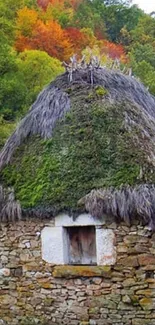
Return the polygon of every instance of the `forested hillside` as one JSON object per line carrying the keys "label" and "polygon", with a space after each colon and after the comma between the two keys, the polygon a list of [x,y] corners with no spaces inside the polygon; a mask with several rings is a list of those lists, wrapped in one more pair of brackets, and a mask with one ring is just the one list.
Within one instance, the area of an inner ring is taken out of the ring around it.
{"label": "forested hillside", "polygon": [[155,95],[155,19],[153,15],[147,15],[129,1],[117,0],[22,0],[16,1],[12,0],[0,0],[0,86],[0,147],[12,130],[16,121],[26,112],[42,88],[63,71],[62,61],[68,61],[71,55],[76,53],[80,56],[83,54],[90,55],[90,51],[102,57],[102,62],[108,65],[115,59],[119,59],[122,66],[126,65],[132,68],[134,75],[140,78],[144,84],[148,87],[151,93]]}

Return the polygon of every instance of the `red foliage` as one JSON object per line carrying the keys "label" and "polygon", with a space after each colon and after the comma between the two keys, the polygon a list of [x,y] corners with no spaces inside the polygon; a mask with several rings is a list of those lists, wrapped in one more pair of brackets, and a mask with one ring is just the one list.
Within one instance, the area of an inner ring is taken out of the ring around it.
{"label": "red foliage", "polygon": [[73,50],[75,54],[76,52],[78,55],[85,46],[85,37],[83,33],[78,29],[73,27],[70,27],[66,29],[66,32],[71,44],[72,44]]}
{"label": "red foliage", "polygon": [[75,12],[80,4],[81,4],[82,0],[69,0],[70,3],[72,8],[74,9]]}
{"label": "red foliage", "polygon": [[24,36],[20,34],[17,39],[15,43],[15,47],[18,52],[23,52],[24,50],[28,50],[32,49],[30,44],[29,43],[29,38]]}
{"label": "red foliage", "polygon": [[54,6],[59,3],[59,4],[63,4],[61,5],[67,7],[69,8],[69,7],[74,9],[75,12],[76,10],[82,1],[83,0],[65,0],[67,1],[63,0],[37,0],[37,2],[38,6],[45,10],[46,10],[49,4],[52,4]]}
{"label": "red foliage", "polygon": [[37,0],[37,2],[38,6],[45,10],[46,10],[47,7],[50,1],[48,0]]}
{"label": "red foliage", "polygon": [[117,58],[121,58],[125,57],[125,51],[122,45],[113,43],[108,41],[109,40],[104,40],[101,46],[101,52],[105,54],[109,55],[109,57],[113,59]]}
{"label": "red foliage", "polygon": [[95,32],[94,33],[95,37],[99,40],[103,40],[105,37],[105,31],[101,30],[101,28],[97,27],[99,28],[95,28]]}
{"label": "red foliage", "polygon": [[[16,22],[17,34],[15,46],[18,51],[23,51],[26,49],[35,49],[42,50],[46,52],[51,56],[58,58],[60,60],[67,60],[74,53],[81,54],[81,51],[88,46],[91,48],[96,44],[100,47],[101,54],[109,55],[109,57],[113,59],[118,58],[125,62],[126,58],[125,51],[122,45],[112,43],[105,39],[104,41],[101,31],[102,31],[102,26],[96,28],[96,36],[98,32],[98,37],[96,38],[90,28],[84,28],[80,30],[74,27],[69,27],[65,30],[63,30],[59,23],[53,20],[48,20],[52,18],[51,17],[47,20],[35,10],[24,7],[17,12],[17,18]],[[41,6],[45,11],[48,5],[52,4],[53,7],[57,8],[57,11],[66,7],[64,6],[71,6],[75,7],[80,4],[81,0],[37,0],[38,5]],[[76,10],[74,7],[74,11]]]}
{"label": "red foliage", "polygon": [[37,0],[37,2],[38,6],[45,10],[46,10],[49,4],[53,4],[51,5],[54,6],[54,7],[58,5],[58,4],[63,6],[64,8],[64,0]]}

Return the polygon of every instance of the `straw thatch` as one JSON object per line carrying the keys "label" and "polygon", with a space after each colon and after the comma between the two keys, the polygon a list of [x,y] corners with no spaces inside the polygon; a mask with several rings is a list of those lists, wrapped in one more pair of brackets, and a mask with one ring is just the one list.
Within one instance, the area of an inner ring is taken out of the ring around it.
{"label": "straw thatch", "polygon": [[[14,151],[28,136],[38,134],[45,138],[49,138],[52,136],[52,132],[57,120],[62,118],[66,112],[70,109],[70,103],[68,95],[64,92],[68,86],[68,74],[66,73],[59,77],[41,92],[30,110],[26,116],[21,122],[11,137],[9,138],[0,154],[0,169],[6,164],[8,164]],[[106,88],[109,94],[108,98],[112,103],[116,101],[118,102],[122,101],[122,99],[139,105],[150,115],[155,118],[155,97],[151,95],[141,83],[131,76],[127,76],[116,70],[109,70],[106,68],[97,68],[93,70],[93,85],[100,85]],[[91,83],[91,73],[88,68],[86,69],[80,69],[73,72],[72,83],[81,84],[84,86]]]}
{"label": "straw thatch", "polygon": [[123,186],[119,189],[112,188],[106,189],[93,190],[83,198],[79,202],[79,204],[85,205],[86,210],[93,216],[100,219],[103,215],[112,216],[118,220],[122,220],[131,225],[132,220],[135,219],[141,220],[144,224],[148,224],[151,229],[155,230],[155,185],[147,184],[143,184],[134,187],[128,186]]}
{"label": "straw thatch", "polygon": [[[94,217],[101,218],[104,213],[129,222],[134,218],[139,218],[153,227],[155,223],[155,184],[155,97],[150,94],[141,83],[131,76],[127,76],[119,71],[100,67],[91,69],[88,65],[85,69],[80,68],[72,72],[72,78],[66,73],[60,76],[42,91],[24,119],[20,123],[16,130],[7,141],[0,154],[1,183],[2,183],[0,198],[0,220],[18,219],[22,216],[43,217],[51,218],[62,209],[69,211],[78,211],[79,208],[77,202],[81,197],[82,208],[90,212]],[[32,180],[27,180],[23,165],[27,152],[31,154],[35,151],[35,159],[31,158],[30,165],[34,163],[34,167],[28,169],[28,174]],[[27,204],[33,190],[34,190],[38,180],[38,198],[33,200],[30,205]],[[14,188],[15,195],[12,190],[4,190],[8,185]],[[128,169],[123,180],[122,175],[123,168]],[[45,140],[41,145],[36,135]],[[102,122],[100,127],[94,125],[95,121]],[[40,175],[36,179],[36,170],[41,170]],[[48,143],[47,139],[53,138],[54,144]],[[19,171],[18,180],[14,179],[14,175]],[[94,113],[93,106],[101,108]],[[74,115],[66,120],[67,113]],[[94,146],[91,153],[88,146]],[[19,198],[23,196],[23,201],[19,203]],[[107,151],[111,156],[108,162]],[[98,184],[105,185],[101,190]],[[97,114],[93,120],[91,114]],[[49,192],[50,200],[46,200]],[[35,149],[39,144],[38,153]],[[95,169],[100,168],[101,174]],[[69,197],[73,198],[70,205]],[[80,120],[83,125],[80,129]],[[82,144],[87,147],[83,150]],[[130,161],[133,168],[130,170]],[[44,161],[45,168],[41,167]],[[96,87],[101,87],[98,92]],[[104,118],[109,119],[105,123]],[[47,178],[50,183],[46,184]],[[96,127],[95,132],[91,130]],[[78,146],[80,151],[76,151]],[[121,170],[119,175],[119,165]],[[87,174],[87,165],[89,170]],[[134,176],[130,177],[133,172]]]}
{"label": "straw thatch", "polygon": [[0,185],[0,220],[3,221],[11,221],[20,220],[22,216],[22,212],[20,202],[15,200],[14,193],[13,189],[8,188],[7,190]]}
{"label": "straw thatch", "polygon": [[24,119],[20,123],[15,131],[8,140],[5,145],[0,155],[0,169],[6,164],[8,164],[15,149],[29,136],[37,134],[44,138],[50,138],[55,125],[57,120],[63,117],[65,113],[69,110],[70,107],[68,95],[52,85],[41,92],[38,97],[36,101],[32,106],[32,107]]}

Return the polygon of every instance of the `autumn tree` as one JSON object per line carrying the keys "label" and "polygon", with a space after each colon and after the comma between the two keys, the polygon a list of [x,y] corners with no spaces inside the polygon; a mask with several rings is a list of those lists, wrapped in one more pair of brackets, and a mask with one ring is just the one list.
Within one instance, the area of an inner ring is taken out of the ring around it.
{"label": "autumn tree", "polygon": [[37,2],[38,6],[45,10],[46,10],[49,3],[49,0],[37,0]]}
{"label": "autumn tree", "polygon": [[108,40],[104,40],[100,45],[101,51],[101,53],[107,54],[110,58],[115,59],[117,58],[123,60],[125,63],[126,59],[126,54],[124,49],[122,45],[113,43],[114,42],[109,42]]}
{"label": "autumn tree", "polygon": [[66,33],[70,42],[71,43],[75,53],[80,54],[82,49],[85,47],[85,36],[83,32],[76,28],[72,27],[71,27],[67,29],[66,28]]}
{"label": "autumn tree", "polygon": [[41,13],[40,17],[43,22],[48,22],[46,21],[54,20],[56,21],[64,28],[72,25],[73,9],[70,1],[67,2],[63,0],[54,0],[49,2],[47,7],[46,10],[42,10]]}
{"label": "autumn tree", "polygon": [[15,45],[16,49],[20,52],[26,49],[28,50],[33,49],[41,50],[47,52],[50,56],[55,57],[61,60],[65,60],[68,59],[72,52],[70,43],[66,33],[56,21],[52,20],[45,22],[40,20],[36,11],[29,9],[25,7],[18,12],[17,27],[18,28],[17,37]]}
{"label": "autumn tree", "polygon": [[38,14],[35,10],[31,9],[27,8],[29,7],[25,7],[21,9],[17,12],[16,30],[17,28],[17,38],[18,36],[18,35],[22,35],[25,37],[30,37],[32,36],[33,28],[34,30],[36,23],[37,25],[38,18]]}

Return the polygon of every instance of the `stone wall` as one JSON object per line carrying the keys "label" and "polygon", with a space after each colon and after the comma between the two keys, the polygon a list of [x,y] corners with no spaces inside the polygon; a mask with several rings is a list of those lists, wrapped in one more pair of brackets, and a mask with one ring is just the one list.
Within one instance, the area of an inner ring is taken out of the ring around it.
{"label": "stone wall", "polygon": [[0,224],[0,324],[7,324],[12,325],[21,324],[26,325],[37,324],[56,325],[60,324],[73,325],[153,325],[155,324],[155,235],[148,230],[138,225],[134,225],[129,227],[124,224],[117,225],[113,223],[107,227],[114,230],[117,250],[117,263],[113,266],[94,267],[76,266],[55,266],[44,262],[41,257],[41,244],[40,235],[45,223],[37,221],[20,222],[8,225]]}

